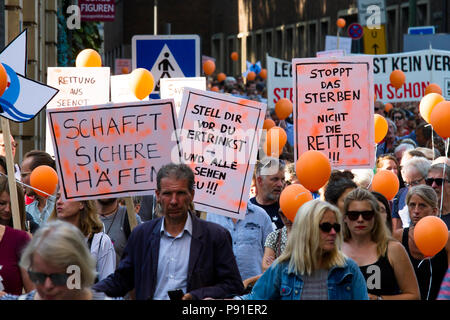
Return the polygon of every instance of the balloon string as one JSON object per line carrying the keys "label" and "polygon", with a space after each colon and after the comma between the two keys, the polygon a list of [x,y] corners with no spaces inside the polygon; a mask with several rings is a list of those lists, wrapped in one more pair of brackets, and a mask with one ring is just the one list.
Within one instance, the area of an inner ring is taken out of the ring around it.
{"label": "balloon string", "polygon": [[[44,194],[53,199],[55,199],[57,198],[53,195],[49,194],[46,192],[37,188],[31,186],[26,184],[21,181],[17,179],[14,179],[17,181],[15,182],[30,188],[36,191],[38,191]],[[0,176],[5,176],[7,179],[8,177],[7,175],[0,172]]]}
{"label": "balloon string", "polygon": [[430,292],[431,292],[432,278],[432,266],[431,259],[429,256],[428,258],[424,258],[418,265],[418,268],[420,268],[421,264],[426,260],[430,261],[429,262],[430,268],[430,274],[429,287],[427,295],[427,299],[425,300],[429,300]]}

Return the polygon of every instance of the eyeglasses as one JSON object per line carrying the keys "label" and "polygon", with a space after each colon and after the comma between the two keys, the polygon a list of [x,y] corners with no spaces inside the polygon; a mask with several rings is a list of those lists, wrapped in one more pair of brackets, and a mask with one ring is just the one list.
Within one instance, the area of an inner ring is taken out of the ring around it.
{"label": "eyeglasses", "polygon": [[424,180],[424,177],[420,178],[420,179],[409,182],[410,183],[405,182],[404,185],[407,187],[419,185],[422,180]]}
{"label": "eyeglasses", "polygon": [[332,223],[324,222],[326,223],[319,224],[319,227],[323,232],[328,233],[332,230],[330,229],[334,229],[336,233],[339,233],[341,229],[341,225],[338,223],[330,224]]}
{"label": "eyeglasses", "polygon": [[432,186],[434,181],[437,184],[435,185],[442,186],[444,182],[449,182],[449,180],[442,178],[426,178],[425,181],[428,186]]}
{"label": "eyeglasses", "polygon": [[347,211],[346,215],[351,221],[355,221],[360,217],[358,216],[362,215],[363,219],[367,221],[370,221],[374,216],[375,212],[372,210],[368,211]]}
{"label": "eyeglasses", "polygon": [[69,275],[65,273],[59,273],[61,274],[56,273],[52,274],[48,274],[37,272],[33,272],[35,271],[28,270],[28,274],[30,278],[31,281],[36,284],[44,284],[48,276],[52,282],[55,286],[62,286],[66,285]]}

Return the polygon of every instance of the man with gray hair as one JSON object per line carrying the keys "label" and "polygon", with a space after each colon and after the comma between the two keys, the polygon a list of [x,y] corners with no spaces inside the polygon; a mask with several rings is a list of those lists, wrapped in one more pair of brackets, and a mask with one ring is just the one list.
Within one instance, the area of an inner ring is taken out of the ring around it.
{"label": "man with gray hair", "polygon": [[406,204],[406,195],[410,187],[418,185],[422,185],[426,184],[425,181],[431,166],[431,161],[425,158],[421,157],[413,157],[402,164],[401,174],[403,179],[405,183],[405,187],[399,190],[394,200],[392,212],[392,218],[401,219],[402,223],[402,228],[406,228],[409,227],[411,221],[410,220],[408,208]]}
{"label": "man with gray hair", "polygon": [[136,300],[143,300],[153,299],[157,300],[178,299],[182,300],[203,299],[209,297],[217,299],[221,299],[240,294],[243,290],[243,284],[233,252],[231,236],[228,230],[217,224],[197,218],[191,211],[195,191],[194,189],[195,177],[191,168],[184,164],[175,164],[171,163],[160,168],[157,175],[156,199],[161,211],[161,217],[153,219],[134,228],[131,234],[119,265],[115,272],[107,278],[96,284],[93,289],[103,292],[112,297],[121,297],[131,290],[136,289]]}
{"label": "man with gray hair", "polygon": [[[432,187],[435,191],[437,195],[441,219],[445,222],[448,228],[450,229],[450,168],[442,163],[437,164],[433,164],[430,169],[427,177],[425,181],[427,185]],[[443,173],[445,168],[445,174]]]}
{"label": "man with gray hair", "polygon": [[282,228],[284,225],[278,213],[279,209],[279,198],[281,193],[285,186],[285,161],[272,157],[265,157],[257,162],[255,168],[255,174],[256,196],[250,199],[249,201],[265,210],[271,219],[276,229]]}

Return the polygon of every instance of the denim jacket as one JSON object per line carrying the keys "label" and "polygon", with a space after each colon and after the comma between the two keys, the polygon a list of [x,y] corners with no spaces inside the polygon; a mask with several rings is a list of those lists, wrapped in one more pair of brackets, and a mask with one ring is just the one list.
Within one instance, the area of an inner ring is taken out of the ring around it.
{"label": "denim jacket", "polygon": [[[251,293],[240,297],[242,300],[300,300],[302,289],[304,284],[301,276],[293,272],[288,272],[288,262],[272,264],[260,278],[255,285]],[[349,258],[346,258],[346,264],[342,267],[335,266],[331,268],[328,273],[328,300],[368,300],[368,294],[365,280],[357,264]]]}

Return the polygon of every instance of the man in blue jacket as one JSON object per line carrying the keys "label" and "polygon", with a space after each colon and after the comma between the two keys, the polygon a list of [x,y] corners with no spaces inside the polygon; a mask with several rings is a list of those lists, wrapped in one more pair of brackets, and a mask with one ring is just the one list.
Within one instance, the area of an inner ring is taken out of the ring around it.
{"label": "man in blue jacket", "polygon": [[92,289],[103,292],[112,297],[121,297],[135,288],[137,300],[153,299],[158,300],[169,299],[168,292],[181,289],[183,293],[182,299],[186,300],[195,299],[201,299],[209,297],[218,299],[240,294],[243,289],[243,285],[232,249],[232,243],[230,233],[224,228],[216,224],[199,219],[190,210],[194,194],[194,174],[188,165],[181,164],[169,164],[164,166],[158,171],[156,197],[158,206],[162,214],[161,218],[151,220],[136,227],[131,234],[119,265],[115,273],[95,285]]}

